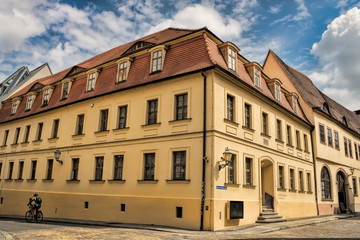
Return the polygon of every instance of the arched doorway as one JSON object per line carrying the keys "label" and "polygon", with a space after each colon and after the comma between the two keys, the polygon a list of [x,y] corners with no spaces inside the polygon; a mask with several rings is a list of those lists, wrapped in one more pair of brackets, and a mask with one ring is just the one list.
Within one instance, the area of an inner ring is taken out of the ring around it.
{"label": "arched doorway", "polygon": [[274,176],[273,163],[269,160],[262,160],[261,163],[261,188],[262,202],[262,206],[266,206],[267,208],[274,209],[274,192],[275,194],[274,185]]}
{"label": "arched doorway", "polygon": [[346,182],[346,178],[343,172],[338,172],[337,175],[338,196],[339,208],[340,212],[345,213],[346,213],[348,209],[347,200],[347,193]]}

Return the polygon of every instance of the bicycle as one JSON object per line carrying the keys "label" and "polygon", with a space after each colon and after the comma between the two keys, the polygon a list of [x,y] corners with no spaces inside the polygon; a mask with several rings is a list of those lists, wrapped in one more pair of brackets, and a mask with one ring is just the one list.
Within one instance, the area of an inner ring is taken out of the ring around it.
{"label": "bicycle", "polygon": [[32,222],[34,219],[37,223],[41,223],[43,219],[43,214],[41,210],[38,210],[36,214],[36,209],[32,206],[34,205],[29,204],[28,207],[29,205],[29,210],[26,212],[25,216],[26,222]]}

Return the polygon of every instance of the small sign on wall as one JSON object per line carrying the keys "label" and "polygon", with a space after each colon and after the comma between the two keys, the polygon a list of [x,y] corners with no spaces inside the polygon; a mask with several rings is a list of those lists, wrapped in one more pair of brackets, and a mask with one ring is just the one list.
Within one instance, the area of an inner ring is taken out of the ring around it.
{"label": "small sign on wall", "polygon": [[225,186],[216,186],[216,189],[225,190],[227,190],[227,187]]}

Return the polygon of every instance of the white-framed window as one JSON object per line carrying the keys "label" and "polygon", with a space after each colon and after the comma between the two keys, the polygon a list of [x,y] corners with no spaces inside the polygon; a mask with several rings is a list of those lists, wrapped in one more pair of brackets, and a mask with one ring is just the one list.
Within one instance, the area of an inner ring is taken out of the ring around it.
{"label": "white-framed window", "polygon": [[280,84],[279,83],[275,83],[274,87],[275,89],[274,93],[276,101],[280,102],[281,90]]}
{"label": "white-framed window", "polygon": [[117,83],[124,81],[126,81],[128,78],[129,71],[132,60],[132,58],[126,57],[127,58],[123,58],[117,61],[118,65],[118,70],[116,82]]}
{"label": "white-framed window", "polygon": [[43,93],[43,97],[42,106],[47,106],[49,102],[52,90],[51,88],[46,88],[48,89],[44,89]]}
{"label": "white-framed window", "polygon": [[70,90],[71,85],[71,81],[65,81],[64,83],[63,81],[62,87],[61,98],[62,100],[67,98]]}
{"label": "white-framed window", "polygon": [[298,101],[296,97],[294,96],[292,96],[292,107],[294,112],[297,113],[297,109]]}
{"label": "white-framed window", "polygon": [[261,86],[261,72],[258,68],[254,66],[254,83],[256,87],[260,88]]}
{"label": "white-framed window", "polygon": [[35,96],[33,93],[32,95],[28,95],[27,98],[26,106],[25,110],[28,111],[32,108],[35,98]]}
{"label": "white-framed window", "polygon": [[89,73],[88,74],[87,79],[87,83],[86,92],[93,91],[95,87],[96,79],[97,81],[98,73],[96,72],[91,72]]}
{"label": "white-framed window", "polygon": [[235,49],[229,48],[228,53],[229,57],[228,55],[228,66],[231,70],[236,71],[236,63],[237,55],[235,51],[233,50]]}
{"label": "white-framed window", "polygon": [[20,100],[16,99],[17,100],[13,100],[12,103],[11,113],[12,115],[16,113],[18,107],[20,102]]}
{"label": "white-framed window", "polygon": [[155,73],[163,70],[164,61],[167,48],[165,45],[159,45],[161,46],[157,46],[151,49],[149,49],[150,54],[151,52],[150,70],[151,73]]}

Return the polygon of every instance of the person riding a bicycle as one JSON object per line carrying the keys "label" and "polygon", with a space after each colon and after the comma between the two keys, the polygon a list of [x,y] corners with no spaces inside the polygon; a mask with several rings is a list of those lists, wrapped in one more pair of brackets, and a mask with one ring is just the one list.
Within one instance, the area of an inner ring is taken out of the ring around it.
{"label": "person riding a bicycle", "polygon": [[33,207],[31,208],[36,210],[36,214],[38,214],[38,210],[41,208],[42,200],[39,196],[38,194],[34,194],[34,197],[29,199],[29,203],[26,205]]}

